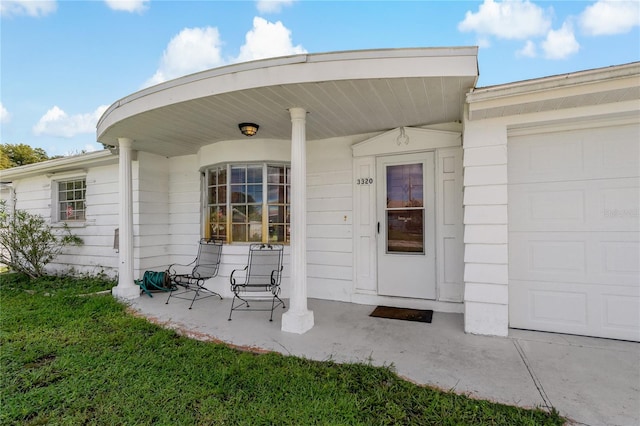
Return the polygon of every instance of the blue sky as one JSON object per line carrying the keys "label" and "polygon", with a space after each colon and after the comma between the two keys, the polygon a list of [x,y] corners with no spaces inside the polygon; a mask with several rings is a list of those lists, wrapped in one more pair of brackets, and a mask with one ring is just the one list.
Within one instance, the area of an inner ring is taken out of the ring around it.
{"label": "blue sky", "polygon": [[640,4],[639,0],[545,1],[520,0],[446,1],[310,1],[306,0],[230,1],[99,0],[89,1],[66,1],[0,0],[0,143],[22,143],[45,149],[49,155],[66,155],[103,148],[96,141],[95,126],[99,117],[108,106],[122,97],[153,84],[202,70],[237,62],[291,54],[382,48],[460,46],[479,46],[480,87],[638,61],[640,57]]}

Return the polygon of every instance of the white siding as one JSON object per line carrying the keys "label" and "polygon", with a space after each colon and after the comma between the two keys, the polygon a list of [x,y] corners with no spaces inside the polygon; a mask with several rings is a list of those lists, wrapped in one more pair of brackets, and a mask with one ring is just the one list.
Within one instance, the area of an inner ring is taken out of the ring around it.
{"label": "white siding", "polygon": [[[70,223],[72,233],[82,238],[84,245],[77,247],[68,247],[63,252],[48,268],[52,272],[64,273],[69,272],[94,275],[103,273],[109,276],[115,277],[117,273],[118,257],[117,251],[113,248],[115,230],[118,226],[118,172],[117,165],[88,168],[86,175],[87,188],[86,193],[86,221],[82,223]],[[13,182],[16,193],[16,209],[27,210],[31,213],[42,215],[49,223],[56,206],[52,206],[52,197],[56,180],[65,180],[66,176],[73,177],[79,174],[55,174],[49,177],[45,175],[17,180]]]}
{"label": "white siding", "polygon": [[169,181],[170,171],[169,167],[170,159],[149,153],[139,152],[137,157],[137,185],[134,185],[134,229],[138,228],[138,232],[134,240],[135,260],[135,269],[139,272],[135,276],[141,277],[145,270],[164,270],[169,263],[169,251],[170,235],[169,222]]}
{"label": "white siding", "polygon": [[504,125],[489,126],[482,122],[466,122],[464,134],[464,225],[465,261],[464,272],[465,331],[470,333],[507,336],[508,328],[508,278],[508,266],[507,249],[508,245],[507,188],[507,134]]}
{"label": "white siding", "polygon": [[168,208],[170,257],[168,263],[190,263],[197,255],[198,242],[202,235],[200,223],[201,211],[201,174],[198,169],[197,160],[195,155],[170,158],[168,165],[170,171],[169,186]]}
{"label": "white siding", "polygon": [[352,140],[348,138],[334,139],[308,142],[307,151],[307,225],[308,295],[315,298],[348,301],[353,290],[353,234],[352,169],[351,148]]}

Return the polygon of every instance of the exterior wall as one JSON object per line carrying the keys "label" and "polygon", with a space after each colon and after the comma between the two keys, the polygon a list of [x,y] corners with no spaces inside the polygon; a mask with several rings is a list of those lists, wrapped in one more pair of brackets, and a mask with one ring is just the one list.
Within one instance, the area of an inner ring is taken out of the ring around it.
{"label": "exterior wall", "polygon": [[[307,253],[308,297],[368,304],[389,303],[390,299],[377,295],[375,286],[368,292],[356,289],[354,278],[354,168],[353,146],[374,135],[354,135],[356,136],[307,141]],[[251,150],[244,149],[245,141],[229,141],[206,146],[196,155],[170,158],[169,165],[168,197],[169,203],[169,263],[187,264],[195,258],[198,240],[202,233],[202,194],[201,171],[211,165],[228,162],[267,161],[289,161],[290,141],[251,139]],[[449,253],[448,267],[438,268],[438,288],[440,304],[427,301],[429,308],[458,312],[462,310],[462,249],[461,177],[462,173],[461,147],[440,148],[436,157],[438,207],[438,238],[437,249],[443,258]],[[244,267],[247,255],[247,244],[224,245],[219,276],[207,282],[207,286],[225,296],[230,296],[229,277],[233,269]],[[289,247],[285,245],[284,270],[282,289],[284,298],[289,296]],[[417,300],[404,301],[418,307],[428,307]],[[443,134],[456,134],[449,125]],[[372,261],[375,269],[375,252]],[[393,135],[393,146],[397,146]],[[457,145],[460,137],[458,132]]]}
{"label": "exterior wall", "polygon": [[493,122],[491,126],[485,122],[466,122],[463,136],[464,162],[464,277],[465,331],[469,333],[506,336],[508,331],[508,243],[507,194],[507,134],[505,124]]}
{"label": "exterior wall", "polygon": [[379,196],[376,179],[369,185],[357,185],[352,182],[354,218],[352,242],[354,249],[354,273],[350,301],[365,304],[395,304],[422,309],[433,309],[445,312],[462,312],[463,285],[462,274],[463,263],[462,188],[462,163],[461,126],[454,122],[426,128],[404,128],[404,138],[399,128],[368,138],[352,146],[354,174],[353,179],[377,176],[377,158],[392,155],[425,152],[434,152],[435,165],[435,235],[430,237],[435,239],[436,263],[436,299],[402,298],[378,295],[377,267],[378,249],[376,226],[378,213],[376,200]]}
{"label": "exterior wall", "polygon": [[[202,236],[202,171],[208,166],[229,162],[276,161],[289,162],[290,150],[290,141],[252,139],[250,140],[226,141],[203,147],[197,155],[173,157],[168,161],[169,178],[168,185],[168,222],[169,260],[167,264],[177,263],[183,265],[187,264],[195,259],[199,240]],[[243,268],[246,264],[248,253],[248,244],[224,244],[218,276],[208,281],[206,286],[226,297],[233,297],[229,285],[229,277],[234,269]],[[289,263],[289,247],[285,247],[284,256],[284,267],[282,285],[282,296],[288,297]],[[190,268],[177,265],[186,272]]]}
{"label": "exterior wall", "polygon": [[118,257],[117,252],[113,247],[115,230],[118,226],[118,164],[90,168],[85,172],[57,173],[14,180],[13,185],[16,199],[15,208],[43,216],[50,223],[53,214],[52,197],[56,181],[81,176],[86,176],[86,221],[81,223],[69,223],[72,233],[83,239],[84,245],[77,247],[69,247],[47,268],[52,272],[65,273],[69,272],[94,275],[103,273],[112,277],[117,276]]}
{"label": "exterior wall", "polygon": [[308,141],[307,154],[307,252],[308,297],[344,301],[350,301],[353,290],[353,223],[352,158],[351,145],[359,138],[354,137],[312,141]]}
{"label": "exterior wall", "polygon": [[[352,286],[352,253],[351,148],[354,138],[338,138],[321,141],[307,141],[308,204],[307,219],[308,249],[308,297],[348,301]],[[202,209],[201,170],[210,165],[227,162],[268,161],[290,161],[290,141],[252,139],[217,143],[204,147],[197,156],[173,157],[170,162],[169,205],[170,263],[186,264],[194,259],[202,227]],[[245,267],[247,256],[247,244],[224,245],[219,275],[208,282],[207,286],[225,296],[232,296],[229,287],[229,277],[233,269]],[[289,262],[290,248],[285,245],[282,296],[288,297],[289,287]],[[241,146],[251,142],[250,150]]]}
{"label": "exterior wall", "polygon": [[149,153],[138,152],[137,160],[134,164],[134,219],[134,271],[139,271],[133,276],[141,278],[145,270],[165,270],[169,262],[169,246],[170,241],[169,222],[169,193],[170,159]]}
{"label": "exterior wall", "polygon": [[575,129],[581,121],[589,120],[592,124],[599,121],[608,122],[617,118],[626,122],[633,116],[637,117],[638,103],[629,101],[603,105],[567,108],[567,109],[493,118],[470,120],[465,114],[464,131],[464,226],[465,260],[464,274],[465,332],[477,334],[507,336],[509,324],[509,240],[508,205],[508,134],[514,129],[525,129],[554,124],[559,131]]}

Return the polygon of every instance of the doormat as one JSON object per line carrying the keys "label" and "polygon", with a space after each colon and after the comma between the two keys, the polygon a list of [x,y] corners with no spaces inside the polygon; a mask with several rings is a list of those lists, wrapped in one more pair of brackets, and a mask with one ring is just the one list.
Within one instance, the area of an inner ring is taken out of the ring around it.
{"label": "doormat", "polygon": [[372,317],[386,318],[420,322],[431,323],[433,314],[433,310],[423,310],[382,306],[377,306],[370,315]]}

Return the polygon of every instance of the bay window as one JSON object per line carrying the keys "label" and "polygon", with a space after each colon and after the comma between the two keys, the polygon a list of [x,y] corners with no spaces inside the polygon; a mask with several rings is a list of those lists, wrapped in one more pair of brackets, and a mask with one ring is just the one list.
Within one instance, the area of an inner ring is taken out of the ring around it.
{"label": "bay window", "polygon": [[282,164],[253,163],[251,164],[227,164],[214,166],[206,170],[205,176],[206,186],[205,237],[219,239],[228,242],[289,242],[290,228],[290,166]]}

